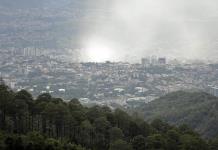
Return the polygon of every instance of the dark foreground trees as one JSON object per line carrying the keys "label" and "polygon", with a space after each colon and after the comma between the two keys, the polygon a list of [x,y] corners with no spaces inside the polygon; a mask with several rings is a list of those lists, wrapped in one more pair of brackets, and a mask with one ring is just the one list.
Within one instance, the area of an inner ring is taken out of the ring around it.
{"label": "dark foreground trees", "polygon": [[198,134],[194,132],[186,126],[176,127],[170,125],[159,120],[158,119],[149,124],[139,119],[133,118],[123,111],[118,109],[113,111],[106,107],[101,107],[97,106],[90,108],[83,107],[76,98],[66,102],[61,99],[52,97],[48,94],[41,94],[37,99],[33,99],[32,95],[23,90],[16,93],[12,91],[5,85],[0,85],[0,149],[3,150],[80,150],[159,150],[216,150],[218,143],[216,139],[208,142],[200,138]]}

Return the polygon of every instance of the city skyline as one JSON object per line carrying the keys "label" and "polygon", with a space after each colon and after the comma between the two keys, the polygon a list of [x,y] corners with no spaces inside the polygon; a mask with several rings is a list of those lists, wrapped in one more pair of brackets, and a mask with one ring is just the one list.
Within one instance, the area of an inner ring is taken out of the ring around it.
{"label": "city skyline", "polygon": [[103,62],[108,60],[113,61],[118,61],[139,62],[141,58],[152,55],[163,56],[168,58],[185,59],[194,59],[208,61],[217,61],[218,38],[217,35],[218,2],[212,0],[202,1],[192,0],[188,1],[170,0],[161,1],[143,0],[134,1],[130,0],[125,1],[119,0],[114,0],[110,1],[104,0],[87,0],[81,1],[77,0],[47,1],[41,1],[32,0],[30,1],[22,0],[17,5],[11,0],[0,0],[1,11],[0,26],[1,26],[0,35],[0,44],[2,50],[7,50],[14,49],[19,52],[21,50],[30,47],[39,48],[45,51],[50,50],[54,50],[58,53],[67,54],[70,59],[81,61]]}

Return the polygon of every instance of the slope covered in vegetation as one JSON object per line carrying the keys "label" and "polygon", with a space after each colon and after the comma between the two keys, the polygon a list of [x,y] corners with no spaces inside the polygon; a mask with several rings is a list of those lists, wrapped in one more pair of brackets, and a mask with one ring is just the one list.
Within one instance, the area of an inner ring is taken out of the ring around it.
{"label": "slope covered in vegetation", "polygon": [[156,100],[150,103],[143,106],[143,111],[145,115],[145,119],[148,120],[152,120],[153,118],[157,118],[159,117],[166,120],[167,121],[171,124],[175,124],[177,125],[182,124],[186,124],[205,137],[209,138],[218,136],[218,98],[203,92],[188,92],[178,91],[180,92],[175,92],[167,95]]}
{"label": "slope covered in vegetation", "polygon": [[99,107],[97,106],[90,108],[83,107],[76,98],[66,102],[61,99],[52,97],[48,94],[43,94],[34,99],[32,97],[28,92],[23,90],[16,93],[12,91],[6,85],[0,85],[0,150],[62,150],[83,150],[87,149],[94,150],[153,150],[157,149],[168,150],[215,150],[218,141],[214,140],[209,142],[204,140],[196,133],[186,126],[183,125],[179,127],[172,126],[157,119],[153,121],[149,124],[138,118],[129,116],[128,114],[118,109],[113,111],[106,107]]}

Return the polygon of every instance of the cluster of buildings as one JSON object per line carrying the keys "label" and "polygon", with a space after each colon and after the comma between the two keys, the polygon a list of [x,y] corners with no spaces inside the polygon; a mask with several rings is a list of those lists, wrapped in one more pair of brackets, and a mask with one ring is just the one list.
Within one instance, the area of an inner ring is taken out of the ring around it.
{"label": "cluster of buildings", "polygon": [[208,85],[208,91],[210,94],[215,96],[218,97],[218,86]]}
{"label": "cluster of buildings", "polygon": [[[202,90],[218,96],[218,65],[214,64],[196,63],[182,63],[175,60],[171,61],[163,57],[152,56],[142,58],[141,63],[135,64],[120,62],[90,63],[71,63],[69,56],[65,52],[73,45],[78,45],[75,40],[79,34],[81,24],[85,22],[87,24],[92,23],[97,18],[103,21],[107,19],[108,12],[104,9],[84,9],[76,5],[72,5],[57,9],[40,8],[18,9],[11,9],[6,7],[0,6],[0,32],[0,75],[6,84],[10,86],[13,90],[17,91],[24,89],[36,96],[42,93],[49,93],[54,96],[61,97],[67,100],[75,97],[80,99],[81,102],[86,105],[97,104],[101,105],[106,104],[112,107],[118,106],[135,107],[144,103],[147,103],[161,96],[174,91],[181,90]],[[95,18],[89,16],[97,16]]]}
{"label": "cluster of buildings", "polygon": [[[90,63],[72,63],[67,61],[63,61],[54,56],[54,53],[44,53],[48,55],[36,55],[35,49],[28,48],[23,50],[25,53],[17,55],[6,50],[0,52],[0,75],[4,80],[13,90],[17,91],[24,89],[36,96],[42,93],[49,93],[57,97],[61,97],[67,100],[69,100],[75,97],[80,99],[83,104],[88,105],[97,104],[102,105],[106,104],[112,107],[124,106],[129,107],[136,107],[144,103],[147,103],[155,99],[168,93],[180,90],[201,90],[209,92],[218,97],[218,88],[215,88],[218,83],[218,65],[213,64],[213,65],[201,63],[173,63],[165,58],[151,57],[143,58],[141,63],[135,64],[120,62]],[[28,51],[30,51],[31,55],[30,56]]]}
{"label": "cluster of buildings", "polygon": [[168,60],[164,57],[150,56],[152,57],[146,57],[141,59],[141,64],[145,67],[152,65],[166,65],[167,61]]}

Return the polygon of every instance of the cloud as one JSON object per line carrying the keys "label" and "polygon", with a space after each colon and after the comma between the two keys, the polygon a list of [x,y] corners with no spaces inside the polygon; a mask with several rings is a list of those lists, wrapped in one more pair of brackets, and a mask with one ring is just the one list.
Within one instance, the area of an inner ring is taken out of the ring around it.
{"label": "cloud", "polygon": [[[103,40],[110,44],[104,46],[114,51],[116,51],[113,56],[112,60],[121,60],[138,61],[141,57],[151,55],[157,55],[171,57],[195,59],[202,58],[200,59],[212,58],[216,52],[218,45],[218,1],[212,0],[154,0],[118,0],[106,1],[102,0],[100,4],[96,1],[96,6],[98,9],[98,13],[88,17],[95,18],[91,24],[85,25],[85,30],[82,40],[82,46],[86,47],[86,41],[90,41],[93,36]],[[94,41],[95,45],[99,41]]]}

